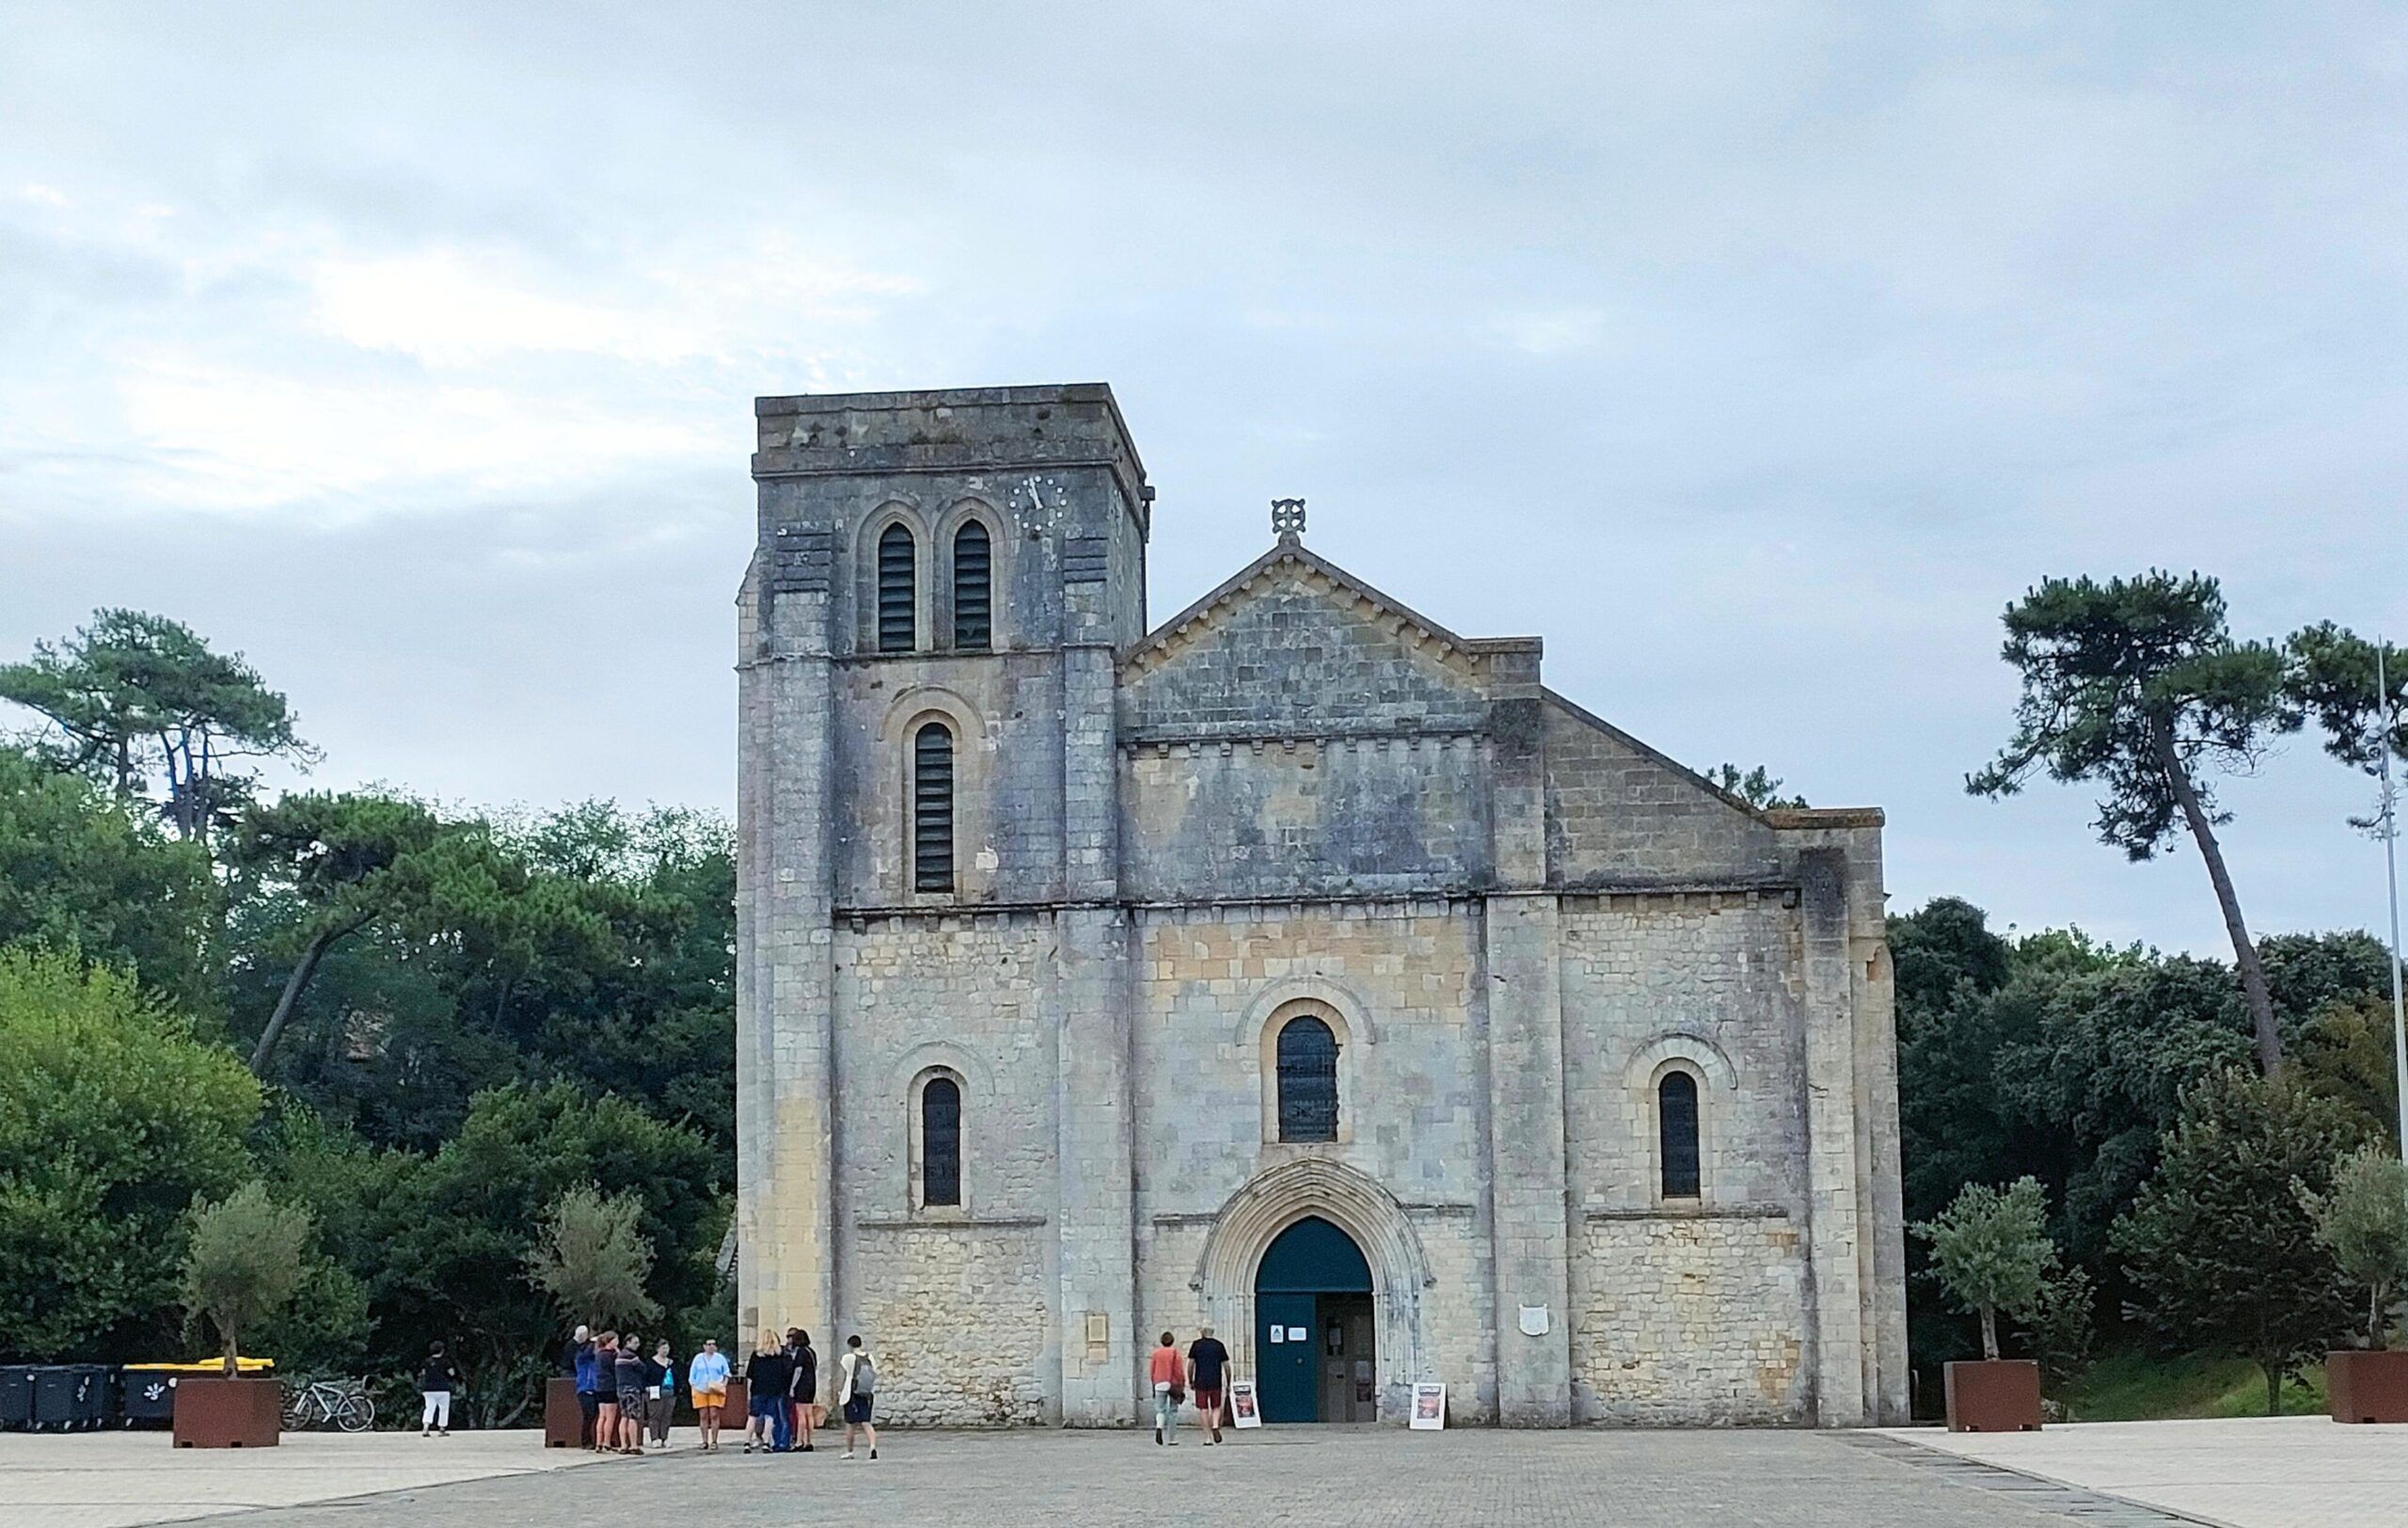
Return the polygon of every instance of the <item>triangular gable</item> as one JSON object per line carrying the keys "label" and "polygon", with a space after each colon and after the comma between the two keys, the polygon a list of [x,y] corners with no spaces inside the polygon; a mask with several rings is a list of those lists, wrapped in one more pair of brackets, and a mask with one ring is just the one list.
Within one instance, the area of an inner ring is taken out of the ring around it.
{"label": "triangular gable", "polygon": [[1481,645],[1455,635],[1292,542],[1284,542],[1154,631],[1123,657],[1124,726],[1142,736],[1255,735],[1310,732],[1476,730],[1485,723],[1487,696]]}

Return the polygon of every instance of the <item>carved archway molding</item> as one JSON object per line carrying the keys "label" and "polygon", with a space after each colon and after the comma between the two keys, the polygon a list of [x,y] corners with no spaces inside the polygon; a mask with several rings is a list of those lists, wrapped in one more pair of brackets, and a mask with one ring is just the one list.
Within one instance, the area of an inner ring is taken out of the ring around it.
{"label": "carved archway molding", "polygon": [[1344,1230],[1363,1251],[1373,1281],[1380,1413],[1384,1420],[1404,1415],[1414,1379],[1429,1377],[1430,1352],[1423,1326],[1423,1292],[1435,1281],[1425,1249],[1398,1200],[1370,1176],[1333,1157],[1316,1154],[1292,1158],[1260,1171],[1228,1197],[1217,1214],[1190,1282],[1246,1375],[1260,1372],[1255,1352],[1255,1281],[1262,1257],[1276,1235],[1302,1219],[1317,1215]]}

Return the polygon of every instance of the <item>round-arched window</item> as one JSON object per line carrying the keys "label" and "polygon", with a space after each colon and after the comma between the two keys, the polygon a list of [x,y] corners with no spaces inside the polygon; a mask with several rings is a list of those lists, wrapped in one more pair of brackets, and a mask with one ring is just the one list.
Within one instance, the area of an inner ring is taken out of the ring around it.
{"label": "round-arched window", "polygon": [[1279,1031],[1276,1045],[1276,1081],[1278,1103],[1278,1137],[1282,1142],[1335,1141],[1338,1138],[1338,1042],[1328,1023],[1307,1013],[1293,1018]]}
{"label": "round-arched window", "polygon": [[958,1206],[961,1202],[961,1096],[958,1084],[948,1076],[930,1076],[921,1091],[922,1204]]}
{"label": "round-arched window", "polygon": [[1657,1089],[1661,1194],[1665,1199],[1699,1198],[1702,1190],[1699,1101],[1696,1079],[1687,1071],[1673,1070],[1663,1074]]}

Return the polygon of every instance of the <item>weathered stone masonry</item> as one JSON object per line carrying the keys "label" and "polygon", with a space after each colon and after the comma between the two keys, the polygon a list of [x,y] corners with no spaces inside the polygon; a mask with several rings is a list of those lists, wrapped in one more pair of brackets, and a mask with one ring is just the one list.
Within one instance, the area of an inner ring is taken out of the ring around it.
{"label": "weathered stone masonry", "polygon": [[[1401,1419],[1414,1380],[1444,1379],[1457,1422],[1849,1425],[1901,1417],[1906,1400],[1894,1062],[1877,810],[1756,812],[1545,688],[1536,639],[1464,639],[1354,579],[1290,536],[1189,611],[1147,629],[1144,560],[1153,496],[1108,389],[1080,386],[760,399],[758,545],[739,599],[738,1312],[744,1327],[806,1325],[826,1348],[863,1329],[885,1358],[881,1409],[901,1420],[967,1424],[1131,1424],[1151,1332],[1213,1322],[1245,1375],[1257,1372],[1254,1271],[1273,1236],[1308,1214],[1345,1230],[1372,1270],[1379,1413]],[[1338,1039],[1336,1139],[1282,1141],[1273,1071],[1279,1034],[1305,1015]],[[952,739],[951,890],[915,890],[912,736],[934,724]],[[954,536],[975,521],[991,545],[992,642],[981,651],[954,646]],[[925,1202],[921,1091],[941,1076],[961,1095],[959,1203]],[[910,613],[908,651],[880,651],[879,537],[898,524],[911,534]],[[1671,1072],[1696,1097],[1697,1192],[1668,1195],[1659,1102]]]}

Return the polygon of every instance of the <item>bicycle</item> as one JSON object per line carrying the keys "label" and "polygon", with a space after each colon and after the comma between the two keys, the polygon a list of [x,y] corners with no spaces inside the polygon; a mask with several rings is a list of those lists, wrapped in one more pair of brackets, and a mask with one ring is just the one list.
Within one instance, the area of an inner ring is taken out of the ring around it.
{"label": "bicycle", "polygon": [[285,1428],[298,1430],[331,1424],[346,1433],[368,1431],[374,1425],[375,1408],[360,1380],[309,1379],[294,1382],[298,1387],[286,1397],[282,1419]]}

